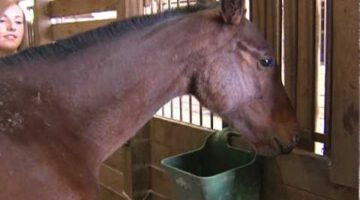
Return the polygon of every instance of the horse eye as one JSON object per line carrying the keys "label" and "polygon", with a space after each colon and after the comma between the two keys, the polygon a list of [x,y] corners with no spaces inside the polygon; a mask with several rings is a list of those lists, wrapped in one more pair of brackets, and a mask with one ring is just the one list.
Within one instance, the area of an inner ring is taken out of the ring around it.
{"label": "horse eye", "polygon": [[270,58],[266,59],[262,59],[260,60],[260,64],[264,67],[270,67],[274,66],[275,62],[274,59]]}

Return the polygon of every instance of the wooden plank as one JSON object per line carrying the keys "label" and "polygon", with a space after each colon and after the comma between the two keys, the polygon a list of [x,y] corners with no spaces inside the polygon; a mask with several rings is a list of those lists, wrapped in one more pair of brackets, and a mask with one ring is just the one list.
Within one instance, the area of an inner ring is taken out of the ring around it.
{"label": "wooden plank", "polygon": [[156,167],[152,166],[151,169],[151,177],[152,175],[151,184],[152,188],[151,186],[152,191],[159,194],[164,197],[166,197],[169,199],[178,199],[176,198],[176,192],[172,182],[171,181],[171,180],[167,173],[161,168]]}
{"label": "wooden plank", "polygon": [[[330,173],[329,160],[325,158],[313,155],[314,154],[298,150],[289,155],[274,157],[276,158],[266,158],[264,167],[263,182],[264,194],[263,196],[270,200],[275,199],[287,200],[290,199],[299,199],[296,194],[310,196],[307,198],[299,198],[309,200],[322,199],[339,199],[353,200],[357,199],[357,190],[338,186],[331,183],[329,179]],[[292,188],[290,192],[286,191],[288,187]],[[271,192],[272,196],[268,196]]]}
{"label": "wooden plank", "polygon": [[281,57],[282,31],[282,27],[281,20],[282,14],[281,7],[282,5],[281,0],[269,0],[264,2],[266,2],[266,13],[267,15],[265,21],[266,19],[266,28],[267,26],[266,35],[267,41],[271,44],[278,66],[281,67],[281,63],[282,55]]}
{"label": "wooden plank", "polygon": [[278,199],[285,200],[332,200],[334,199],[324,198],[326,197],[317,196],[311,193],[287,186],[282,186],[280,190],[282,191],[278,194],[274,193],[278,191],[276,191],[269,189],[271,188],[266,188],[264,189],[265,193],[263,200],[280,200]]}
{"label": "wooden plank", "polygon": [[[123,176],[122,190],[133,199],[143,199],[138,197],[142,197],[150,188],[150,177],[149,168],[150,158],[149,135],[149,127],[147,123],[131,140],[127,144],[120,148],[105,161],[102,167],[102,181],[100,181],[104,187],[113,191],[119,194],[121,189],[115,186],[116,182],[119,182],[119,177],[116,177],[116,172],[121,173]],[[111,192],[110,197],[114,196]]]}
{"label": "wooden plank", "polygon": [[119,194],[113,191],[112,190],[101,185],[100,184],[98,198],[100,200],[128,200],[126,199]]}
{"label": "wooden plank", "polygon": [[125,188],[127,195],[133,199],[143,199],[141,197],[150,190],[150,173],[149,169],[150,157],[150,151],[149,140],[150,132],[149,134],[150,128],[150,124],[148,123],[143,127],[141,128],[128,144],[129,153],[128,154],[128,161],[126,165],[126,170],[124,171],[125,179]]}
{"label": "wooden plank", "polygon": [[316,0],[307,0],[305,1],[298,1],[298,20],[297,55],[297,83],[296,108],[297,116],[302,133],[301,136],[300,147],[313,152],[314,148],[313,135],[315,125],[315,113],[314,109],[315,101],[315,70],[316,66],[315,49],[315,12],[316,14],[315,6]]}
{"label": "wooden plank", "polygon": [[266,1],[251,1],[251,19],[258,27],[263,34],[266,39],[269,43],[274,51],[275,57],[279,64],[281,64],[281,42],[282,44],[281,35],[281,0],[268,0]]}
{"label": "wooden plank", "polygon": [[101,26],[106,25],[115,20],[112,20],[114,19],[110,20],[100,20],[84,22],[70,23],[60,24],[56,24],[52,26],[52,28],[53,40],[57,40],[69,37],[70,36],[84,32]]}
{"label": "wooden plank", "polygon": [[126,158],[128,158],[127,157],[126,153],[129,152],[129,147],[124,146],[116,151],[108,158],[104,161],[104,165],[105,164],[110,167],[120,171],[125,171],[125,167],[127,162],[128,162]]}
{"label": "wooden plank", "polygon": [[266,29],[264,30],[265,34],[265,37],[267,41],[271,46],[273,50],[276,45],[276,24],[277,18],[276,14],[276,9],[274,9],[276,5],[274,4],[278,1],[276,0],[265,0],[267,1],[263,1],[265,5],[265,15],[263,20],[264,20],[266,25]]}
{"label": "wooden plank", "polygon": [[163,118],[159,118],[155,117],[151,122],[151,134],[150,138],[151,142],[155,142],[164,145],[168,147],[174,151],[188,151],[197,148],[201,147],[205,140],[208,135],[214,132],[214,130],[207,129],[195,126],[192,126],[188,124],[177,122]]}
{"label": "wooden plank", "polygon": [[132,162],[131,149],[130,147],[128,148],[123,148],[124,158],[124,166],[122,166],[124,177],[124,189],[127,195],[131,195],[129,196],[131,197],[133,193],[133,189],[132,170],[133,167]]}
{"label": "wooden plank", "polygon": [[164,144],[160,144],[155,142],[152,142],[150,146],[151,146],[151,159],[150,163],[153,167],[154,166],[161,168],[162,167],[161,164],[160,165],[162,159],[181,153],[181,150],[175,151],[169,147],[165,146]]}
{"label": "wooden plank", "polygon": [[296,91],[297,73],[296,68],[297,70],[297,39],[298,35],[297,24],[297,14],[298,10],[297,1],[284,1],[284,53],[283,51],[284,59],[284,64],[282,67],[284,68],[285,84],[285,88],[288,95],[293,105],[296,110]]}
{"label": "wooden plank", "polygon": [[125,17],[127,18],[135,16],[139,16],[144,14],[144,4],[143,0],[124,0],[125,2]]}
{"label": "wooden plank", "polygon": [[266,38],[266,1],[251,1],[251,21],[255,23],[260,30],[264,35]]}
{"label": "wooden plank", "polygon": [[331,49],[332,61],[331,65],[332,69],[332,108],[331,131],[331,158],[332,162],[331,179],[334,183],[356,188],[358,187],[358,142],[359,130],[358,126],[359,118],[359,105],[358,58],[358,0],[344,0],[342,1],[332,1],[332,47]]}
{"label": "wooden plank", "polygon": [[132,169],[131,173],[132,177],[133,196],[131,197],[134,199],[143,199],[135,197],[142,197],[144,193],[150,190],[150,177],[149,166],[151,153],[150,148],[150,144],[148,138],[146,139],[148,135],[146,132],[146,128],[143,128],[141,132],[136,135],[132,140],[136,141],[131,143],[132,155],[131,161]]}
{"label": "wooden plank", "polygon": [[97,12],[113,10],[117,10],[118,5],[122,4],[122,0],[88,0],[84,1],[74,0],[54,0],[56,1],[51,1],[49,2],[49,6],[51,10],[51,17],[73,16],[74,15],[85,14],[93,12]]}
{"label": "wooden plank", "polygon": [[117,17],[118,19],[122,19],[126,18],[126,2],[123,0],[122,0],[120,4],[118,4],[116,9],[117,11]]}
{"label": "wooden plank", "polygon": [[151,193],[148,199],[145,200],[170,200],[170,199],[164,196],[163,196],[160,194],[153,191],[151,191]]}
{"label": "wooden plank", "polygon": [[102,165],[100,169],[99,176],[99,182],[106,187],[116,192],[121,194],[124,190],[124,178],[123,173],[110,167],[106,165]]}
{"label": "wooden plank", "polygon": [[50,28],[51,24],[49,15],[49,11],[47,6],[48,4],[48,0],[35,0],[34,3],[34,21],[33,25],[34,29],[34,41],[35,45],[41,45],[49,43],[52,41],[52,33]]}

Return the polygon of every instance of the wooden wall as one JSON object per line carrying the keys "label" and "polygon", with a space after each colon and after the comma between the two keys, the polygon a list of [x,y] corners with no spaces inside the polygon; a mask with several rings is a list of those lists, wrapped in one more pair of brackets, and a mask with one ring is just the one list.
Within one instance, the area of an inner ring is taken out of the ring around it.
{"label": "wooden wall", "polygon": [[331,180],[335,183],[352,187],[358,187],[358,180],[359,154],[358,150],[359,124],[359,100],[358,57],[359,53],[358,48],[358,18],[358,0],[343,0],[341,1],[332,1],[332,11],[333,17],[332,30],[333,28],[332,37],[331,59],[332,75],[332,98],[331,142],[332,146],[331,159]]}
{"label": "wooden wall", "polygon": [[314,141],[319,141],[326,143],[327,159],[331,165],[329,178],[336,184],[354,188],[358,188],[358,163],[359,159],[358,146],[359,131],[358,126],[359,119],[358,115],[359,111],[358,56],[358,0],[328,1],[328,13],[327,46],[326,53],[328,53],[326,64],[325,123],[325,135],[315,133],[315,110],[316,52],[316,33],[315,29],[316,17],[316,0],[290,1],[284,1],[284,41],[279,34],[281,25],[279,21],[281,14],[280,0],[271,0],[269,1],[252,1],[252,19],[263,32],[265,37],[275,49],[275,54],[279,58],[279,46],[284,43],[284,62],[279,65],[284,64],[285,72],[285,87],[295,108],[301,129],[301,140],[299,147],[308,151],[312,152],[314,148]]}
{"label": "wooden wall", "polygon": [[[122,195],[123,190],[134,200],[152,199],[159,200],[177,200],[177,194],[168,176],[159,162],[164,158],[198,148],[203,144],[207,136],[213,133],[213,130],[198,127],[190,126],[162,118],[153,118],[136,137],[131,140],[128,144],[120,149],[106,161],[101,171],[100,180],[101,184],[99,200],[109,200],[128,199]],[[264,159],[262,187],[261,200],[354,200],[358,199],[358,193],[357,189],[352,188],[332,183],[330,178],[331,172],[331,167],[327,158],[316,156],[303,150],[296,150],[292,154]],[[233,141],[234,146],[243,142],[240,141]]]}
{"label": "wooden wall", "polygon": [[[106,161],[101,171],[100,182],[101,183],[99,200],[110,200],[127,199],[121,195],[124,190],[134,200],[152,199],[161,200],[178,200],[176,192],[172,186],[168,174],[166,174],[160,163],[163,158],[185,152],[197,148],[201,147],[207,136],[213,133],[213,130],[190,126],[162,118],[153,118],[130,142],[130,143],[120,149]],[[320,157],[302,150],[296,150],[292,154],[265,159],[262,186],[262,200],[355,200],[358,198],[358,190],[332,183],[330,179],[331,167],[327,158]],[[234,143],[241,143],[241,141],[234,141]]]}
{"label": "wooden wall", "polygon": [[[289,155],[280,156],[273,158],[266,158],[264,165],[264,171],[262,193],[262,200],[354,200],[358,199],[358,190],[334,184],[330,181],[330,168],[328,159],[311,154],[304,151],[297,150]],[[160,118],[154,118],[150,123],[150,132],[151,164],[150,168],[151,172],[151,189],[154,199],[169,200],[176,200],[177,197],[167,175],[161,167],[160,160],[166,157],[200,147],[204,142],[206,137],[213,132],[212,130],[188,126],[164,119]],[[234,141],[234,144],[242,142]]]}

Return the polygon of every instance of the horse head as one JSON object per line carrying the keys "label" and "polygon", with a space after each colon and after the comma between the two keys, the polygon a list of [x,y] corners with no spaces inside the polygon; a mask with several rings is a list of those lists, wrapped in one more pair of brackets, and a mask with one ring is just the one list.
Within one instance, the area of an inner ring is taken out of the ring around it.
{"label": "horse head", "polygon": [[294,111],[282,85],[279,66],[277,65],[272,51],[262,35],[256,27],[244,17],[244,1],[238,0],[233,1],[229,0],[223,0],[222,3],[219,23],[222,30],[230,30],[231,34],[226,43],[204,61],[206,67],[202,67],[195,76],[195,88],[192,93],[207,107],[217,113],[231,126],[236,129],[256,147],[258,153],[265,155],[275,155],[281,153],[289,153],[294,147],[298,140],[298,126],[296,116]]}

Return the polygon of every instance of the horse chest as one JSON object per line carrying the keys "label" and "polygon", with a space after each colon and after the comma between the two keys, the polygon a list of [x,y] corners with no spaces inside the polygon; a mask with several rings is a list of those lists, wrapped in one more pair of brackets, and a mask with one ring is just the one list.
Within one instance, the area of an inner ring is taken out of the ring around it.
{"label": "horse chest", "polygon": [[4,189],[0,194],[0,199],[23,200],[23,199],[32,200],[46,199],[49,200],[91,200],[95,199],[97,189],[94,174],[88,170],[82,165],[73,161],[77,159],[68,154],[57,155],[38,145],[30,144],[19,144],[0,135],[0,158],[3,160],[0,164],[0,186]]}

